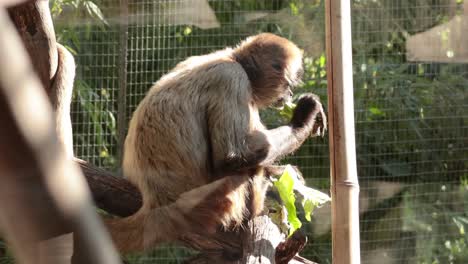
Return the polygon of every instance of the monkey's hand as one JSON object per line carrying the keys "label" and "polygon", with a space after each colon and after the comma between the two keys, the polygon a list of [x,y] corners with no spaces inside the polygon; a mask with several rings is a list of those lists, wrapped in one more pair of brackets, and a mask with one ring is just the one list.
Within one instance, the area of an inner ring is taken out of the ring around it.
{"label": "monkey's hand", "polygon": [[326,128],[326,116],[318,96],[308,93],[301,96],[293,111],[291,120],[288,125],[278,127],[273,129],[260,131],[259,133],[263,135],[268,145],[268,152],[267,157],[263,159],[260,163],[261,166],[269,166],[282,157],[291,153],[298,149],[309,136],[313,136],[324,135]]}
{"label": "monkey's hand", "polygon": [[299,136],[309,135],[316,136],[323,136],[327,128],[326,116],[324,112],[323,107],[317,95],[310,93],[308,93],[301,96],[294,111],[292,116],[291,123],[292,128],[296,131]]}

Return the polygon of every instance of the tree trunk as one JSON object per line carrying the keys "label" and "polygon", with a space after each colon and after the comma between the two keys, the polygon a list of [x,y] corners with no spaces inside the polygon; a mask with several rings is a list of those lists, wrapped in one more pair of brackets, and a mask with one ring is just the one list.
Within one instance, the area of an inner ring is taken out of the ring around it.
{"label": "tree trunk", "polygon": [[57,69],[58,58],[57,51],[55,34],[48,4],[48,1],[39,1],[24,3],[8,9],[9,15],[22,39],[33,65],[35,71],[46,89],[48,94],[50,89],[52,81]]}

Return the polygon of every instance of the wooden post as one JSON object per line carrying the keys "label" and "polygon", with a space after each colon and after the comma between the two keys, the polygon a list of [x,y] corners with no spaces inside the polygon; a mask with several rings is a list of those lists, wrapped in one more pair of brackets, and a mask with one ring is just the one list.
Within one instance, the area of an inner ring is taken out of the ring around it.
{"label": "wooden post", "polygon": [[353,82],[352,71],[351,19],[350,0],[327,0],[326,5],[326,39],[327,61],[328,97],[330,155],[332,205],[332,231],[333,263],[340,264],[360,264],[359,214],[359,186],[357,176],[355,146],[354,123]]}

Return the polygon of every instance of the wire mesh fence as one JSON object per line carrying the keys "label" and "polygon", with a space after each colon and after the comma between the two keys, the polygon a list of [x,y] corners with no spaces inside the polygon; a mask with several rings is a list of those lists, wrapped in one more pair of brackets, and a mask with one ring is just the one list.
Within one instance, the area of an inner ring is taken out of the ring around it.
{"label": "wire mesh fence", "polygon": [[[353,0],[352,5],[354,78],[358,171],[361,187],[360,210],[362,263],[468,263],[468,167],[468,129],[467,125],[468,63],[468,39],[462,32],[468,32],[468,4],[459,0]],[[305,70],[304,83],[295,93],[315,92],[326,103],[326,80],[324,40],[324,0],[210,0],[131,1],[122,0],[117,4],[110,1],[51,1],[59,41],[73,51],[78,64],[72,112],[76,155],[104,168],[118,170],[123,137],[130,115],[152,84],[183,59],[237,44],[243,38],[261,32],[273,32],[292,40],[305,51]],[[293,156],[283,162],[298,165],[311,186],[324,190],[329,189],[328,140],[324,139],[311,139]],[[330,207],[326,206],[316,211],[312,223],[305,226],[310,242],[301,255],[320,263],[331,263]],[[164,247],[152,252],[129,257],[129,263],[178,263],[192,253],[177,247]],[[279,121],[274,113],[266,111],[261,115],[268,125],[277,126]]]}
{"label": "wire mesh fence", "polygon": [[[464,229],[467,212],[467,152],[466,101],[468,73],[466,51],[458,50],[454,53],[454,42],[463,43],[463,38],[455,32],[467,27],[460,24],[450,27],[452,21],[467,19],[468,9],[464,10],[462,1],[420,1],[356,1],[353,7],[353,22],[356,105],[357,152],[359,175],[362,186],[361,203],[361,240],[363,263],[465,263],[468,259]],[[441,54],[438,59],[435,54]]]}

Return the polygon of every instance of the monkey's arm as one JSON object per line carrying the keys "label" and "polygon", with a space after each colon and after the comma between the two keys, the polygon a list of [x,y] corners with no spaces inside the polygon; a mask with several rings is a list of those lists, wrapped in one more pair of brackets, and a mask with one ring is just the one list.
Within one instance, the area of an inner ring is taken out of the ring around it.
{"label": "monkey's arm", "polygon": [[323,108],[317,96],[313,94],[304,94],[299,100],[297,106],[294,111],[292,119],[289,125],[279,127],[274,129],[263,131],[270,145],[270,148],[266,157],[260,163],[260,165],[265,166],[272,164],[277,160],[284,156],[296,151],[310,135],[315,136],[319,135],[323,136],[326,129],[326,116],[323,110]]}
{"label": "monkey's arm", "polygon": [[[300,99],[295,110],[290,124],[273,129],[267,130],[255,130],[244,134],[237,132],[237,136],[244,135],[244,140],[238,145],[239,152],[232,152],[233,154],[240,153],[244,153],[244,155],[232,155],[228,158],[224,159],[218,171],[221,176],[235,174],[259,166],[268,166],[275,163],[279,159],[297,150],[310,135],[318,135],[323,136],[326,129],[326,117],[322,106],[319,101],[317,96],[310,94],[305,94]],[[236,111],[231,111],[231,113],[236,113]]]}
{"label": "monkey's arm", "polygon": [[320,127],[322,132],[326,126],[325,117],[322,107],[317,96],[310,94],[304,95],[299,101],[290,124],[270,130],[264,130],[259,118],[251,93],[250,81],[241,66],[222,64],[212,73],[217,75],[218,81],[215,85],[220,86],[213,97],[213,101],[209,105],[207,111],[208,127],[211,150],[211,157],[214,173],[218,177],[235,174],[260,166],[272,164],[279,158],[296,150],[313,131],[316,126],[316,118],[321,114],[322,120]]}
{"label": "monkey's arm", "polygon": [[221,63],[212,68],[211,79],[215,80],[208,86],[217,88],[209,91],[210,102],[208,104],[206,112],[208,133],[211,156],[211,164],[214,177],[221,177],[229,175],[233,175],[256,166],[265,158],[269,147],[265,135],[257,133],[253,131],[258,124],[262,127],[255,107],[249,80],[246,73],[240,65],[236,63]]}

